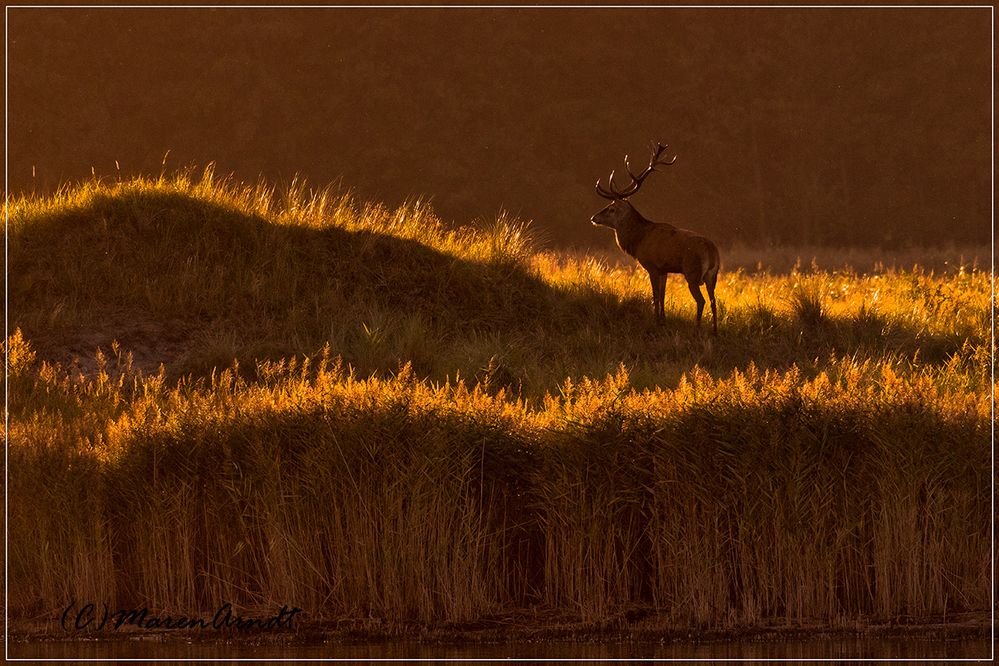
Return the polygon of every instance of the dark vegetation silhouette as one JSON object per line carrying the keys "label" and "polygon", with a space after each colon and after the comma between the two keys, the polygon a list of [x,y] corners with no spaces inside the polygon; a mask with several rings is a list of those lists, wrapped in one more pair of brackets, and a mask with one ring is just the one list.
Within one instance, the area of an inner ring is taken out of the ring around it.
{"label": "dark vegetation silhouette", "polygon": [[[686,160],[667,187],[643,195],[643,211],[651,218],[756,247],[764,243],[897,248],[938,246],[942,234],[950,243],[988,246],[990,235],[991,18],[986,8],[678,9],[674,8],[528,9],[335,9],[274,13],[264,22],[256,9],[161,11],[22,11],[10,26],[10,192],[50,192],[62,182],[100,175],[157,173],[168,149],[170,166],[214,161],[246,180],[288,178],[297,172],[320,184],[343,178],[362,198],[399,205],[414,193],[433,193],[436,209],[445,220],[471,220],[504,209],[536,222],[557,246],[611,247],[605,233],[579,225],[592,214],[588,186],[623,149],[638,150],[648,138],[668,131]],[[626,72],[628,94],[617,84]]]}

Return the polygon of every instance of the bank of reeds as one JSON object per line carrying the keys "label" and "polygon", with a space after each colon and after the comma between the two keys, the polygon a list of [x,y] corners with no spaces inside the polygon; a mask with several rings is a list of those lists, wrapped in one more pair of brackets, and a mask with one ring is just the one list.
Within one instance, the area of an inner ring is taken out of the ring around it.
{"label": "bank of reeds", "polygon": [[685,286],[674,284],[667,296],[668,326],[655,328],[641,272],[532,250],[525,227],[505,219],[483,229],[447,228],[419,203],[394,211],[300,188],[284,193],[182,174],[167,180],[87,185],[10,204],[10,293],[14,334],[6,347],[9,371],[10,610],[15,618],[51,618],[72,599],[189,613],[228,600],[243,606],[295,604],[317,619],[368,617],[421,622],[467,621],[519,609],[557,609],[597,623],[637,608],[652,609],[673,626],[718,627],[804,620],[851,622],[862,617],[928,616],[989,607],[990,474],[989,277],[976,270],[853,272],[729,273],[719,285],[721,335],[715,340],[694,330]]}
{"label": "bank of reeds", "polygon": [[809,381],[797,371],[737,371],[721,380],[695,370],[674,389],[633,392],[624,370],[605,380],[566,384],[540,408],[461,383],[432,386],[406,371],[390,379],[358,379],[330,361],[261,367],[251,383],[230,370],[210,379],[168,388],[161,377],[136,378],[126,366],[77,384],[25,362],[24,342],[15,339],[11,385],[20,405],[12,414],[10,461],[12,609],[45,614],[70,599],[104,599],[177,611],[208,606],[221,598],[251,605],[292,601],[320,617],[369,616],[426,621],[467,620],[504,609],[542,606],[568,609],[594,621],[636,606],[655,607],[681,625],[715,626],[787,618],[839,621],[863,615],[930,615],[986,607],[988,602],[989,482],[988,397],[942,380],[934,370],[899,376],[892,367],[841,359]]}

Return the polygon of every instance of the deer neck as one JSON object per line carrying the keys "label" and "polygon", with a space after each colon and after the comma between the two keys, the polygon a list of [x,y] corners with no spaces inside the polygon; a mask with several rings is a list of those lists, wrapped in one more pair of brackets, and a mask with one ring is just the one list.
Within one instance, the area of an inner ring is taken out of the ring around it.
{"label": "deer neck", "polygon": [[647,234],[651,229],[654,223],[646,219],[634,209],[628,216],[618,222],[616,230],[616,237],[619,247],[630,255],[635,256],[638,247]]}

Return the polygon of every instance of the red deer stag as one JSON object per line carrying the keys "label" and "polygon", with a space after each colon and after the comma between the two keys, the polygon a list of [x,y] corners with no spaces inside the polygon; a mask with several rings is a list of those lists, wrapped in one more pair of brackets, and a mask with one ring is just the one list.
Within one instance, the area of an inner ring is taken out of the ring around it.
{"label": "red deer stag", "polygon": [[697,326],[700,326],[705,301],[699,286],[704,283],[711,303],[713,332],[717,336],[717,316],[714,292],[720,265],[719,253],[715,244],[707,238],[666,223],[658,223],[645,219],[627,200],[637,192],[646,178],[657,166],[674,164],[676,157],[666,162],[661,159],[668,147],[657,142],[649,166],[641,173],[635,176],[626,155],[625,162],[632,181],[624,190],[618,190],[614,183],[614,171],[610,173],[608,190],[602,187],[599,179],[596,184],[596,193],[612,202],[591,218],[592,224],[605,226],[614,230],[619,247],[638,261],[649,273],[653,295],[653,302],[657,323],[665,322],[664,297],[666,279],[669,273],[680,273],[685,277],[690,291],[697,304]]}

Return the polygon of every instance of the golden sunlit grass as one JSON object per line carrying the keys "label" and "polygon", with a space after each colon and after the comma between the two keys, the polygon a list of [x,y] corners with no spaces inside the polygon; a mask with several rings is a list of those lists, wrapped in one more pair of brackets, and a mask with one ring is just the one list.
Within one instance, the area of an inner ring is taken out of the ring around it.
{"label": "golden sunlit grass", "polygon": [[603,622],[635,607],[651,608],[673,626],[750,626],[785,619],[839,623],[866,617],[926,616],[989,607],[989,275],[971,267],[868,273],[798,269],[786,274],[722,272],[718,338],[694,329],[692,300],[680,280],[667,287],[667,326],[655,327],[644,272],[534,249],[526,226],[504,218],[477,229],[446,227],[419,201],[392,211],[328,191],[243,186],[208,174],[108,184],[90,183],[9,203],[10,378],[10,609],[18,617],[48,617],[74,598],[189,612],[230,600],[242,605],[294,603],[318,618],[371,617],[428,622],[466,621],[521,608],[561,609]]}

